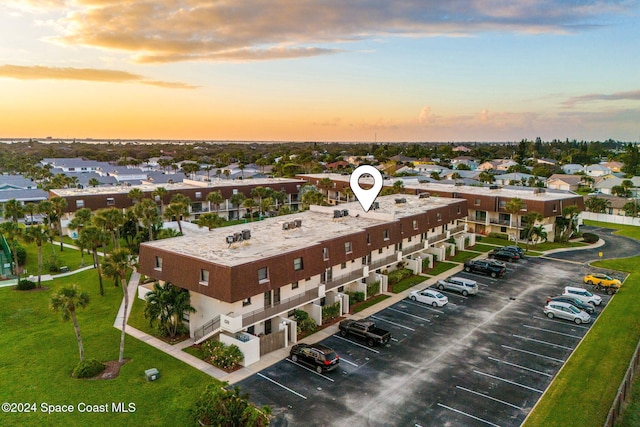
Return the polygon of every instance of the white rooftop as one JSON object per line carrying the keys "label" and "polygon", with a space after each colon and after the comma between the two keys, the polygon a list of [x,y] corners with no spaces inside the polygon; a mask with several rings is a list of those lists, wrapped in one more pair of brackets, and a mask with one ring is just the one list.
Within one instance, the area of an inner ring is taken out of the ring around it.
{"label": "white rooftop", "polygon": [[[368,227],[390,222],[396,219],[421,213],[437,207],[458,203],[460,200],[445,198],[420,198],[414,195],[392,195],[376,198],[380,208],[365,213],[358,202],[340,204],[338,210],[349,210],[348,216],[335,219],[333,213],[338,207],[326,206],[312,206],[309,211],[226,227],[214,229],[210,231],[206,228],[191,231],[188,235],[145,243],[143,245],[201,259],[221,265],[234,266],[254,261],[258,259],[272,257],[303,248],[331,239],[361,231]],[[251,235],[250,240],[228,244],[225,237],[250,229]],[[301,227],[284,230],[282,225],[297,220],[301,220]],[[405,203],[396,203],[396,199],[405,199]]]}

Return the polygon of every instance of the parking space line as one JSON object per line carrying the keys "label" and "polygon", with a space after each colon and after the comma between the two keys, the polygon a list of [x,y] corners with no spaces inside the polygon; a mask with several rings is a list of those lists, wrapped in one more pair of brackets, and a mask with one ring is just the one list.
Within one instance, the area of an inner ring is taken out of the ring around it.
{"label": "parking space line", "polygon": [[372,318],[378,320],[394,325],[411,331],[415,331],[415,329],[413,328],[408,327],[395,322],[391,321],[375,316],[369,316]]}
{"label": "parking space line", "polygon": [[513,404],[492,397],[482,393],[471,390],[461,386],[457,385],[456,388],[486,398],[506,405],[514,408],[522,410],[523,408]]}
{"label": "parking space line", "polygon": [[308,398],[307,397],[285,386],[266,376],[260,373],[257,373],[257,375],[277,385],[294,394],[306,400]]}
{"label": "parking space line", "polygon": [[483,419],[475,416],[456,409],[442,404],[438,402],[438,406],[442,407],[449,410],[468,417],[484,423],[491,426],[496,427],[501,427],[498,425]]}
{"label": "parking space line", "polygon": [[563,363],[566,361],[562,359],[559,359],[544,355],[525,350],[519,349],[512,347],[504,345],[501,347],[511,350],[540,357],[552,360],[558,362]]}
{"label": "parking space line", "polygon": [[544,320],[556,323],[556,324],[570,326],[583,329],[590,329],[588,328],[590,327],[573,324],[559,322],[555,320],[545,317],[532,316],[532,318],[540,320]]}
{"label": "parking space line", "polygon": [[570,334],[563,333],[543,328],[534,327],[529,325],[523,324],[523,327],[531,329],[543,331],[552,333],[565,336],[574,338],[578,339],[582,339],[582,337],[581,336],[577,336]]}
{"label": "parking space line", "polygon": [[390,307],[386,308],[391,311],[397,312],[403,314],[407,316],[413,317],[427,322],[430,322],[430,320],[425,318],[408,313],[404,312],[400,310],[394,309]]}
{"label": "parking space line", "polygon": [[540,390],[529,386],[512,381],[511,381],[507,379],[495,376],[490,374],[475,370],[472,372],[482,375],[498,380],[517,386],[533,391],[543,394],[544,390]]}
{"label": "parking space line", "polygon": [[524,340],[531,341],[551,346],[565,349],[569,350],[573,350],[575,348],[552,343],[523,336],[515,334],[512,334],[513,337],[519,338]]}
{"label": "parking space line", "polygon": [[290,363],[303,368],[323,378],[332,382],[335,382],[334,379],[333,379],[305,366],[299,363],[295,362],[287,358],[285,360]]}
{"label": "parking space line", "polygon": [[359,367],[359,365],[342,357],[340,357],[340,361],[343,362],[345,362],[355,367]]}
{"label": "parking space line", "polygon": [[[430,306],[426,304],[415,302],[414,302],[410,299],[402,302],[415,306],[428,309],[444,314],[444,312],[440,310],[435,309]],[[436,291],[440,292],[439,290]]]}
{"label": "parking space line", "polygon": [[544,375],[548,377],[552,377],[552,375],[544,372],[539,371],[523,366],[491,357],[487,358],[496,362],[519,368],[525,370],[539,374]]}
{"label": "parking space line", "polygon": [[442,290],[435,288],[438,292],[445,293],[445,294],[454,296],[460,298],[464,299],[468,299],[468,297],[450,291]]}
{"label": "parking space line", "polygon": [[369,347],[356,342],[345,338],[335,334],[332,336],[335,337],[353,344],[368,350],[377,354],[379,354],[379,351],[376,350]]}

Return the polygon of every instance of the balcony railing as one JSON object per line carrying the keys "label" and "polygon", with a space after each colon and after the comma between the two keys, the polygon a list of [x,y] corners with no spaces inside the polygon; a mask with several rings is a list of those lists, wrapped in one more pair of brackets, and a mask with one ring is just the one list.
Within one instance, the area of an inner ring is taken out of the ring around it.
{"label": "balcony railing", "polygon": [[441,234],[429,237],[427,239],[429,244],[432,244],[437,242],[442,241],[447,239],[447,234],[445,233],[443,233]]}
{"label": "balcony railing", "polygon": [[452,235],[458,233],[462,231],[464,231],[464,225],[460,225],[453,228],[449,229],[450,235]]}
{"label": "balcony railing", "polygon": [[289,298],[283,300],[270,306],[247,313],[243,314],[242,319],[243,328],[244,327],[275,316],[279,314],[300,306],[319,298],[318,288],[314,288],[302,294]]}
{"label": "balcony railing", "polygon": [[357,269],[359,270],[340,276],[334,277],[330,280],[326,280],[323,282],[326,290],[332,289],[353,281],[360,279],[364,276],[363,269]]}
{"label": "balcony railing", "polygon": [[485,224],[487,223],[487,217],[468,217],[467,221],[476,223]]}
{"label": "balcony railing", "polygon": [[418,251],[424,248],[424,244],[423,242],[419,242],[411,245],[403,245],[403,250],[402,248],[403,255],[410,254],[410,253]]}
{"label": "balcony railing", "polygon": [[206,323],[198,329],[194,331],[194,339],[197,343],[197,341],[214,332],[217,332],[220,328],[220,316],[218,315],[213,319]]}
{"label": "balcony railing", "polygon": [[387,265],[392,264],[397,261],[397,255],[395,254],[374,261],[369,264],[369,270],[371,271],[383,266]]}
{"label": "balcony railing", "polygon": [[491,220],[490,218],[490,224],[497,224],[506,226],[510,226],[510,221],[508,220],[496,219],[492,218]]}

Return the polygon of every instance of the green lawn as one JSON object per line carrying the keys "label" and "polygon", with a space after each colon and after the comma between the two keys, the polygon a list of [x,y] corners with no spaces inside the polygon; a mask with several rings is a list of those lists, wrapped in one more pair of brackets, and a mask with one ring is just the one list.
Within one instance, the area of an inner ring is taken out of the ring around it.
{"label": "green lawn", "polygon": [[429,270],[423,271],[423,273],[432,276],[436,276],[442,273],[459,265],[459,264],[452,263],[448,262],[436,262],[436,263],[435,267]]}
{"label": "green lawn", "polygon": [[415,276],[415,275],[406,278],[393,285],[392,290],[393,293],[399,293],[403,291],[427,280],[424,276]]}
{"label": "green lawn", "polygon": [[[9,288],[0,288],[0,323],[4,332],[0,335],[1,360],[0,365],[0,380],[3,402],[36,402],[40,410],[40,403],[78,405],[79,403],[100,404],[115,402],[135,403],[136,413],[118,413],[90,414],[74,412],[45,415],[39,412],[28,414],[0,413],[0,426],[44,425],[48,426],[161,425],[186,424],[189,408],[207,384],[216,380],[141,342],[127,336],[124,355],[131,360],[122,367],[118,378],[110,380],[76,380],[69,376],[78,361],[78,349],[71,322],[62,322],[59,315],[48,310],[49,299],[55,289],[69,283],[77,283],[90,294],[91,302],[87,308],[78,312],[78,320],[82,333],[86,357],[106,361],[118,359],[120,332],[112,326],[122,298],[122,290],[110,281],[105,281],[105,297],[99,297],[96,270],[89,270],[72,276],[43,283],[51,289],[40,291],[19,292]],[[157,382],[147,382],[143,371],[154,367],[160,371],[161,377]]]}
{"label": "green lawn", "polygon": [[594,266],[631,272],[620,292],[613,298],[577,349],[554,380],[541,401],[527,419],[524,427],[545,426],[566,426],[570,425],[593,426],[603,425],[618,388],[640,337],[640,273],[637,268],[640,257],[599,261],[593,263]]}
{"label": "green lawn", "polygon": [[[79,251],[67,248],[64,248],[61,252],[59,243],[52,245],[47,243],[42,246],[43,261],[42,274],[51,274],[47,268],[47,261],[55,254],[60,260],[60,266],[67,266],[71,271],[81,267],[81,255]],[[20,242],[27,252],[27,258],[25,267],[28,275],[36,276],[38,269],[38,250],[36,244],[27,244]],[[85,266],[92,265],[92,255],[84,253]]]}
{"label": "green lawn", "polygon": [[128,324],[137,329],[148,334],[152,335],[157,336],[157,332],[156,328],[149,325],[149,321],[144,315],[145,302],[136,296],[134,299],[130,315],[128,320]]}
{"label": "green lawn", "polygon": [[351,308],[352,313],[357,313],[384,300],[391,297],[388,295],[381,294],[376,296],[375,296],[360,304]]}
{"label": "green lawn", "polygon": [[466,250],[481,252],[485,253],[495,249],[495,246],[478,243],[472,247],[471,247]]}
{"label": "green lawn", "polygon": [[458,251],[455,256],[449,258],[448,261],[450,261],[462,263],[469,259],[479,256],[479,254],[475,252],[463,251]]}
{"label": "green lawn", "polygon": [[585,220],[584,225],[599,227],[611,228],[618,230],[613,234],[617,234],[633,238],[640,241],[640,226],[624,225],[616,224],[594,221],[589,220]]}

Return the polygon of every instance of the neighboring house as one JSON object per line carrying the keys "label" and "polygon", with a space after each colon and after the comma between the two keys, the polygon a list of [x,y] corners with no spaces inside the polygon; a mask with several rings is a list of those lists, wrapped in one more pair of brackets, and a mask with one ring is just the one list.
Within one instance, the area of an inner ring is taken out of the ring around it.
{"label": "neighboring house", "polygon": [[537,159],[537,163],[540,164],[553,165],[557,165],[558,162],[556,160],[547,158],[539,158],[541,159]]}
{"label": "neighboring house", "polygon": [[[310,210],[286,217],[278,217],[195,233],[191,235],[142,243],[139,256],[139,272],[149,277],[189,291],[191,305],[197,310],[186,320],[194,344],[210,338],[237,345],[243,353],[245,366],[259,361],[264,354],[297,342],[294,310],[305,310],[317,324],[322,324],[323,307],[337,306],[341,317],[350,312],[348,292],[364,292],[366,297],[376,283],[375,294],[387,291],[379,272],[395,269],[399,262],[415,257],[430,258],[432,252],[444,259],[446,241],[453,237],[464,244],[465,232],[466,201],[461,199],[421,198],[416,195],[403,196],[400,210],[396,195],[378,197],[375,211],[365,212],[358,202],[345,203],[338,211],[333,207],[311,206]],[[140,298],[153,289],[149,285],[143,285],[138,289]]]}
{"label": "neighboring house", "polygon": [[349,163],[343,160],[339,160],[341,161],[331,162],[333,163],[328,163],[325,165],[326,169],[331,170],[344,169],[348,167]]}
{"label": "neighboring house", "polygon": [[469,148],[464,146],[455,146],[457,147],[453,147],[452,151],[454,152],[458,152],[467,153],[473,151]]}
{"label": "neighboring house", "polygon": [[48,194],[46,191],[39,189],[12,189],[10,190],[6,190],[0,191],[0,205],[2,205],[8,201],[14,199],[23,204],[30,203],[37,203],[44,200],[48,200]]}
{"label": "neighboring house", "polygon": [[601,162],[600,164],[608,168],[613,172],[621,172],[621,168],[623,167],[623,163],[616,161],[612,161],[608,162]]}
{"label": "neighboring house", "polygon": [[[446,167],[435,164],[419,164],[412,167],[405,167],[401,168],[396,171],[398,173],[402,172],[406,172],[424,175],[425,176],[429,176],[433,172],[438,173],[441,178],[454,171]],[[458,172],[463,172],[462,170]]]}
{"label": "neighboring house", "polygon": [[[598,190],[602,193],[612,195],[612,188],[616,186],[622,186],[622,182],[627,179],[616,177],[610,177],[612,178],[598,180],[594,185],[594,189]],[[633,187],[630,190],[633,197],[635,197],[636,193],[640,194],[638,191],[637,187],[640,187],[640,176],[636,176],[629,179],[633,183]]]}
{"label": "neighboring house", "polygon": [[[536,178],[530,174],[522,173],[516,172],[518,173],[511,173],[499,175],[496,175],[494,183],[498,185],[513,185],[519,186],[528,185],[529,178]],[[525,180],[525,184],[522,183],[523,178]],[[545,179],[542,176],[541,179]]]}
{"label": "neighboring house", "polygon": [[584,172],[584,165],[574,164],[570,164],[562,165],[561,167],[565,174],[574,174],[578,172]]}
{"label": "neighboring house", "polygon": [[491,170],[496,171],[500,171],[504,172],[510,167],[519,164],[513,160],[507,159],[496,159],[489,161],[485,162],[479,165],[477,169],[483,171],[487,171]]}
{"label": "neighboring house", "polygon": [[343,156],[343,160],[347,161],[349,164],[353,165],[358,166],[363,162],[371,163],[375,163],[376,160],[374,155],[370,155],[354,156],[349,155],[347,156]]}
{"label": "neighboring house", "polygon": [[551,189],[567,191],[577,191],[581,184],[583,184],[582,177],[581,175],[557,174],[553,174],[547,179],[546,184],[547,188]]}
{"label": "neighboring house", "polygon": [[0,174],[0,191],[10,190],[27,189],[37,189],[37,184],[29,178],[26,178],[21,175]]}
{"label": "neighboring house", "polygon": [[456,157],[451,160],[451,164],[454,169],[458,169],[458,165],[463,165],[468,166],[471,170],[475,170],[478,168],[478,164],[477,160],[471,157],[467,156],[460,156]]}
{"label": "neighboring house", "polygon": [[600,164],[593,164],[585,167],[584,170],[586,174],[593,177],[602,176],[606,175],[611,173],[611,169],[607,167]]}
{"label": "neighboring house", "polygon": [[102,162],[87,160],[80,158],[46,158],[41,161],[41,165],[50,165],[56,169],[60,169],[62,173],[73,172],[87,173],[90,172],[97,172],[101,168],[109,168],[110,164],[106,162]]}
{"label": "neighboring house", "polygon": [[605,200],[609,201],[609,206],[604,213],[612,215],[620,215],[625,216],[624,205],[630,200],[626,198],[610,195],[600,194],[596,196],[585,196],[585,201],[591,198],[605,199]]}
{"label": "neighboring house", "polygon": [[479,181],[479,175],[483,172],[478,170],[452,170],[444,174],[440,174],[441,177],[449,180],[454,179],[453,176],[455,174],[459,175],[461,179],[467,179],[472,180]]}
{"label": "neighboring house", "polygon": [[133,181],[139,181],[147,179],[147,172],[139,168],[132,168],[124,166],[108,166],[110,167],[100,168],[96,171],[101,177],[111,177],[115,178],[118,182]]}
{"label": "neighboring house", "polygon": [[390,156],[389,160],[399,163],[405,164],[406,163],[414,164],[418,159],[413,157],[409,157],[402,155],[396,155],[391,157]]}

